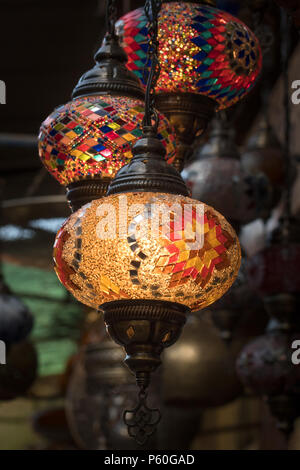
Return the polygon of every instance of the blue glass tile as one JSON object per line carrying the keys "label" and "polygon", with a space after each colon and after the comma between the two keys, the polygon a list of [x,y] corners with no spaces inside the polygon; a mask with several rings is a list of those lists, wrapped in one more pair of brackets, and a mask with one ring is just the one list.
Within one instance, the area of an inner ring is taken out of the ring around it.
{"label": "blue glass tile", "polygon": [[208,67],[207,65],[203,64],[201,64],[197,69],[196,67],[196,71],[200,73],[202,73],[206,71]]}
{"label": "blue glass tile", "polygon": [[99,144],[98,145],[91,147],[98,152],[99,152],[105,149],[105,147],[103,145]]}
{"label": "blue glass tile", "polygon": [[106,133],[111,132],[112,129],[110,127],[106,126],[102,126],[100,129],[101,132]]}
{"label": "blue glass tile", "polygon": [[193,38],[191,41],[195,44],[200,47],[207,45],[207,41],[202,38],[199,36],[200,37]]}
{"label": "blue glass tile", "polygon": [[235,41],[234,39],[235,44],[238,44],[236,45],[240,46],[242,45],[242,41],[240,39],[236,39]]}
{"label": "blue glass tile", "polygon": [[199,61],[201,61],[205,58],[207,57],[207,53],[203,51],[201,51],[194,56],[192,57],[195,59]]}

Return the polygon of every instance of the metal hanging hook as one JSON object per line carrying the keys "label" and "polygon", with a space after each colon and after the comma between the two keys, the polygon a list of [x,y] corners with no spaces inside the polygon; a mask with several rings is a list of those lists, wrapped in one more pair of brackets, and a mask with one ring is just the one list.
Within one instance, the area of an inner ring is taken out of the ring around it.
{"label": "metal hanging hook", "polygon": [[124,423],[127,425],[129,435],[134,438],[136,442],[140,445],[144,445],[151,436],[155,433],[157,425],[158,425],[161,419],[161,414],[158,408],[151,409],[147,404],[147,395],[146,387],[142,385],[139,392],[138,397],[138,402],[136,407],[131,410],[125,410],[123,414]]}
{"label": "metal hanging hook", "polygon": [[115,24],[117,17],[117,15],[116,0],[106,0],[106,26],[107,34],[110,38],[115,36]]}

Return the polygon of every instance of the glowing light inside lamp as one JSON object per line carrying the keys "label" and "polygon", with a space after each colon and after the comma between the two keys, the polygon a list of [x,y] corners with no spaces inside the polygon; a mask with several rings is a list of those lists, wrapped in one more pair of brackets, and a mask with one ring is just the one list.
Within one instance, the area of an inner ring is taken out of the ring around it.
{"label": "glowing light inside lamp", "polygon": [[[159,55],[161,70],[157,85],[157,93],[192,93],[204,95],[216,100],[220,108],[225,108],[232,105],[241,99],[253,87],[261,70],[262,60],[261,50],[257,39],[248,27],[240,20],[225,12],[210,6],[193,3],[177,2],[162,4],[159,20]],[[137,75],[145,86],[145,78],[143,74],[143,68],[146,63],[148,46],[147,39],[147,20],[142,7],[123,16],[116,25],[118,33],[123,37],[124,48],[128,56],[127,67]]]}
{"label": "glowing light inside lamp", "polygon": [[[198,213],[199,202],[183,196],[150,193],[129,193],[121,195],[112,195],[86,205],[70,216],[57,235],[54,248],[55,269],[59,278],[66,288],[81,302],[93,308],[99,308],[102,303],[122,299],[149,299],[171,301],[186,305],[194,310],[202,309],[221,297],[231,285],[236,277],[240,264],[240,249],[238,240],[234,231],[225,218],[209,206],[201,203],[203,210],[202,215]],[[119,215],[127,213],[126,233]],[[99,231],[105,221],[107,230],[99,237]],[[163,206],[162,219],[157,216]],[[153,237],[153,226],[158,230]],[[199,246],[192,243],[199,241]]]}

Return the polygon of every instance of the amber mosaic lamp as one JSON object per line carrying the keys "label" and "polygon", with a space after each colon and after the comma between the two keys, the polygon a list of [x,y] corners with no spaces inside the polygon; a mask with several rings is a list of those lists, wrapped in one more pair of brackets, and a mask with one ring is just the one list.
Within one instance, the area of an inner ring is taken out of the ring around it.
{"label": "amber mosaic lamp", "polygon": [[[182,178],[173,166],[166,163],[164,146],[157,137],[158,117],[154,109],[154,92],[156,81],[159,76],[159,63],[157,57],[157,17],[162,2],[147,0],[145,10],[149,20],[149,58],[152,64],[147,86],[142,137],[133,145],[133,157],[130,162],[121,168],[111,183],[106,197],[87,204],[70,216],[57,235],[54,250],[55,269],[62,283],[77,299],[90,306],[98,308],[102,313],[110,336],[127,351],[125,362],[135,375],[140,390],[138,403],[135,409],[126,411],[124,417],[130,435],[142,444],[153,433],[160,418],[160,411],[149,409],[146,399],[151,374],[161,363],[160,355],[163,349],[175,343],[180,334],[189,312],[203,308],[218,299],[233,283],[240,265],[240,247],[236,234],[225,218],[212,208],[204,204],[200,204],[202,210],[198,211],[199,202],[189,198],[189,192]],[[127,218],[124,231],[122,216],[127,212]],[[202,238],[199,244],[194,244],[199,234]],[[162,219],[157,215],[161,211]],[[150,7],[153,13],[150,18]]]}
{"label": "amber mosaic lamp", "polygon": [[[184,157],[195,137],[204,131],[215,110],[229,107],[241,100],[252,88],[256,82],[261,69],[262,57],[259,42],[253,33],[242,21],[226,12],[216,9],[214,1],[199,0],[194,2],[184,1],[163,1],[159,22],[159,55],[161,66],[161,72],[157,85],[157,108],[166,115],[174,126],[181,145],[175,161],[178,169],[182,169]],[[116,24],[118,33],[123,39],[124,48],[128,56],[127,68],[136,74],[144,86],[146,78],[143,73],[143,68],[147,61],[147,19],[141,7],[123,16]]]}
{"label": "amber mosaic lamp", "polygon": [[[105,194],[111,180],[122,166],[130,161],[132,157],[131,149],[133,144],[142,134],[143,106],[144,92],[136,76],[125,67],[127,57],[114,32],[115,2],[111,0],[108,14],[107,33],[101,46],[95,55],[96,65],[81,77],[73,92],[73,100],[57,108],[41,125],[39,137],[39,152],[41,160],[47,169],[67,190],[67,198],[72,209],[76,210],[85,203]],[[166,157],[169,164],[174,160],[176,143],[174,132],[166,118],[161,115],[158,136],[166,150]]]}

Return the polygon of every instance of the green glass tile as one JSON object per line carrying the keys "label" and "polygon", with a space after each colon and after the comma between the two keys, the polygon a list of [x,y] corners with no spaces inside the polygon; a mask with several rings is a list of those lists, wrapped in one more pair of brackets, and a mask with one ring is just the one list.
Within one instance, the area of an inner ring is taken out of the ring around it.
{"label": "green glass tile", "polygon": [[144,67],[145,64],[140,60],[136,61],[133,62],[137,65],[136,66],[141,68]]}
{"label": "green glass tile", "polygon": [[83,133],[84,130],[83,127],[79,126],[77,126],[73,129],[72,129],[75,133],[79,134]]}
{"label": "green glass tile", "polygon": [[140,129],[135,129],[131,131],[131,135],[132,134],[137,137],[140,137],[142,134],[142,130]]}
{"label": "green glass tile", "polygon": [[207,85],[215,85],[217,83],[218,79],[219,78],[212,78],[214,79],[209,79],[207,83]]}
{"label": "green glass tile", "polygon": [[207,65],[211,65],[214,61],[214,60],[210,58],[206,58],[203,62],[203,64]]}
{"label": "green glass tile", "polygon": [[213,85],[212,88],[213,91],[218,90],[223,86],[220,84],[215,84],[217,85]]}
{"label": "green glass tile", "polygon": [[208,53],[212,50],[212,46],[208,44],[207,44],[203,46],[202,47],[202,48],[204,51]]}
{"label": "green glass tile", "polygon": [[147,55],[144,51],[140,50],[135,51],[135,53],[142,59],[146,58],[147,56]]}
{"label": "green glass tile", "polygon": [[145,41],[145,36],[140,35],[142,34],[136,34],[138,35],[134,36],[134,38],[137,42],[141,42]]}
{"label": "green glass tile", "polygon": [[95,155],[93,156],[94,160],[98,161],[102,161],[106,159],[104,156],[100,155]]}
{"label": "green glass tile", "polygon": [[212,72],[213,71],[206,71],[201,73],[201,78],[209,78],[211,76]]}
{"label": "green glass tile", "polygon": [[201,33],[201,37],[205,38],[203,39],[208,39],[212,37],[212,33],[208,31]]}
{"label": "green glass tile", "polygon": [[[213,25],[213,24],[207,21],[207,22],[200,23],[202,24],[200,25],[208,29],[216,27]],[[212,16],[211,18],[213,18]]]}

